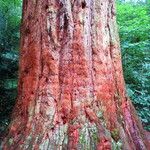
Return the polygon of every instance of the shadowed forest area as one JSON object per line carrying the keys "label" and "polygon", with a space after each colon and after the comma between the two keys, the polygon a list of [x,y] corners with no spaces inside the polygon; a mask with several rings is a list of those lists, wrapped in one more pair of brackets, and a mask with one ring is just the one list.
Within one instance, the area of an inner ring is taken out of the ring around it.
{"label": "shadowed forest area", "polygon": [[[149,114],[150,106],[150,45],[150,10],[148,2],[135,2],[126,3],[128,2],[117,1],[117,20],[119,31],[121,46],[122,58],[123,68],[126,85],[127,92],[131,99],[136,109],[145,129],[150,131],[150,112]],[[18,63],[19,55],[19,42],[20,34],[19,34],[21,18],[22,5],[20,0],[15,0],[11,2],[8,0],[0,0],[0,134],[0,139],[4,135],[7,129],[9,123],[12,110],[14,106],[17,94]]]}

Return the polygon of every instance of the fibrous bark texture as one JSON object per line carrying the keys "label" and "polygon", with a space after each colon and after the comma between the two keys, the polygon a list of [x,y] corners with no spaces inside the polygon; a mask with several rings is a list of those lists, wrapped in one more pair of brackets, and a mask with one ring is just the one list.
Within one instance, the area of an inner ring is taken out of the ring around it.
{"label": "fibrous bark texture", "polygon": [[24,0],[23,5],[23,17],[21,31],[21,42],[20,63],[18,95],[18,99],[13,114],[8,134],[3,143],[4,150],[47,150],[66,150],[108,150],[115,149],[116,146],[125,150],[144,150],[148,149],[148,143],[141,125],[135,113],[134,108],[126,95],[123,77],[119,44],[118,35],[116,27],[114,0]]}

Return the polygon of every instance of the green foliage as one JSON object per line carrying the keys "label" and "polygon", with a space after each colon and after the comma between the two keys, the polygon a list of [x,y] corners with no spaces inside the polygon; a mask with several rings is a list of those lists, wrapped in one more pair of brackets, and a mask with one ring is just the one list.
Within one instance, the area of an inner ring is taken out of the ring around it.
{"label": "green foliage", "polygon": [[19,30],[21,15],[21,1],[19,1],[15,0],[11,2],[8,0],[0,0],[0,16],[1,20],[0,25],[0,48],[3,50],[10,50],[10,48],[14,50],[18,50],[19,34]]}
{"label": "green foliage", "polygon": [[149,112],[150,104],[150,59],[150,26],[150,16],[148,12],[149,12],[148,5],[144,4],[135,4],[137,5],[130,3],[118,3],[117,6],[117,19],[119,27],[119,31],[121,43],[122,55],[123,68],[127,90],[128,93],[131,98],[146,129],[150,130],[150,126],[148,126],[150,123],[150,116]]}

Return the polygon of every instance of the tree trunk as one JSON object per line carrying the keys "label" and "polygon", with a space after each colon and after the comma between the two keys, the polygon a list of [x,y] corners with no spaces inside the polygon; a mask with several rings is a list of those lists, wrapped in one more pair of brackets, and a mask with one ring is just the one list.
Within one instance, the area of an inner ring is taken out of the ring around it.
{"label": "tree trunk", "polygon": [[73,150],[108,150],[118,148],[126,150],[144,150],[148,149],[148,141],[145,136],[142,126],[136,115],[134,108],[126,95],[122,69],[118,34],[116,26],[115,5],[113,0],[24,0],[23,5],[23,16],[21,32],[21,43],[18,99],[13,113],[8,135],[3,142],[3,146],[4,150],[24,150],[28,149],[39,150],[66,150],[64,149]]}

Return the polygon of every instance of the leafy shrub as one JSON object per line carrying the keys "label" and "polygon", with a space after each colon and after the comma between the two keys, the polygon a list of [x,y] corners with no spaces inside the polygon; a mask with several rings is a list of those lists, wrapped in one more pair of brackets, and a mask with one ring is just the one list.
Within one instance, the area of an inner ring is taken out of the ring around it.
{"label": "leafy shrub", "polygon": [[127,88],[128,95],[130,96],[133,101],[133,103],[146,129],[150,130],[150,115],[149,111],[150,105],[150,59],[150,34],[149,36],[150,30],[150,26],[149,21],[150,23],[150,18],[149,14],[148,5],[145,4],[119,3],[117,5],[117,20],[119,27],[119,31],[121,43],[122,55],[123,68],[125,80]]}

